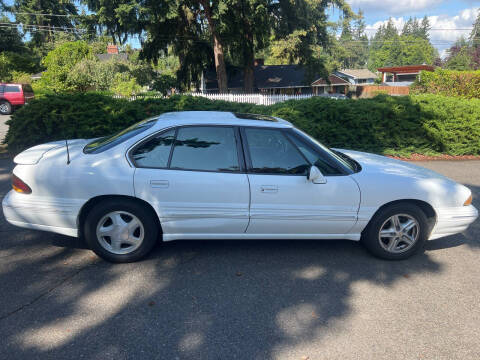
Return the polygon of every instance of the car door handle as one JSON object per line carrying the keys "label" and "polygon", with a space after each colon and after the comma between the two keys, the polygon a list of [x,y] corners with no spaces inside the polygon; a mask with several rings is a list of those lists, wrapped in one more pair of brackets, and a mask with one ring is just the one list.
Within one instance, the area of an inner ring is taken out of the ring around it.
{"label": "car door handle", "polygon": [[263,193],[277,193],[278,191],[278,186],[274,185],[263,185],[260,187],[260,191]]}
{"label": "car door handle", "polygon": [[167,180],[151,180],[150,182],[150,186],[153,188],[168,188],[169,186],[169,181]]}

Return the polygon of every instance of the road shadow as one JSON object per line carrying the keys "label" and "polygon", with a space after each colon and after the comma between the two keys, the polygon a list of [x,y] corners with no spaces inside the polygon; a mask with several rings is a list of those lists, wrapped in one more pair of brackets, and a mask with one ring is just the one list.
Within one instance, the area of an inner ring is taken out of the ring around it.
{"label": "road shadow", "polygon": [[[424,253],[404,262],[389,262],[376,259],[367,254],[358,243],[343,241],[178,241],[161,245],[144,261],[138,263],[114,265],[95,259],[80,250],[64,249],[40,258],[17,261],[15,267],[0,274],[0,282],[5,283],[14,272],[25,265],[41,274],[52,271],[52,265],[68,257],[76,269],[65,282],[61,282],[39,299],[0,320],[0,335],[4,340],[0,350],[5,358],[77,358],[81,355],[86,358],[185,359],[271,359],[279,346],[294,346],[313,339],[317,339],[339,320],[351,316],[352,286],[358,282],[368,282],[377,286],[390,288],[398,281],[419,273],[435,275],[442,271],[442,266]],[[18,286],[15,297],[30,297],[29,286]],[[27,244],[15,251],[30,251]],[[85,261],[74,260],[81,256]]]}

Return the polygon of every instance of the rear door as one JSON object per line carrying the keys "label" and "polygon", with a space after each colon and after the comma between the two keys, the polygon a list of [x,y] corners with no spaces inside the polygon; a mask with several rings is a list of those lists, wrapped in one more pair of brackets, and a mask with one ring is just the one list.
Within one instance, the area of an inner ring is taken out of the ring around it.
{"label": "rear door", "polygon": [[249,208],[249,182],[244,170],[244,163],[239,136],[238,129],[232,126],[184,126],[166,131],[143,142],[130,152],[130,157],[136,167],[134,182],[136,196],[145,200],[153,206],[159,215],[166,240],[182,238],[200,238],[206,234],[211,238],[221,238],[227,234],[239,234],[244,233],[248,224]]}
{"label": "rear door", "polygon": [[4,90],[4,97],[13,105],[23,105],[24,103],[23,93],[22,92],[21,85],[11,84],[13,85],[5,85]]}
{"label": "rear door", "polygon": [[[250,223],[246,232],[252,234],[267,234],[281,238],[296,234],[301,238],[314,238],[323,235],[347,234],[356,222],[360,198],[359,188],[353,179],[321,159],[321,155],[312,148],[290,134],[288,130],[272,128],[252,128],[242,128],[242,136],[246,153],[248,173],[251,189]],[[323,184],[316,184],[308,180],[306,175],[311,165],[315,165],[320,169],[328,181]]]}

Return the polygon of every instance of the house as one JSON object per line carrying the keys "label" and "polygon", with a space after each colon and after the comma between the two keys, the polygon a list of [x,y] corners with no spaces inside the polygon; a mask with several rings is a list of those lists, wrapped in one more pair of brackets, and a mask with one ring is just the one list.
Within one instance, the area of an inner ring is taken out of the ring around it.
{"label": "house", "polygon": [[385,85],[396,86],[410,86],[414,82],[421,71],[429,71],[433,72],[435,70],[435,66],[427,65],[424,64],[420,65],[411,65],[390,67],[386,67],[378,68],[378,71],[382,73],[382,81]]}
{"label": "house", "polygon": [[[254,92],[258,92],[264,94],[277,95],[282,94],[289,95],[335,93],[341,93],[345,94],[348,89],[349,82],[334,75],[330,75],[328,83],[324,78],[319,78],[312,83],[307,78],[305,68],[299,65],[265,65],[257,59],[254,68]],[[243,86],[244,82],[242,69],[238,68],[229,68],[228,87],[229,93],[243,93]],[[200,91],[204,93],[219,93],[215,70],[210,70],[203,73],[200,87]]]}
{"label": "house", "polygon": [[344,69],[340,70],[334,71],[334,75],[343,79],[347,81],[351,84],[354,85],[373,84],[377,76],[376,74],[367,69]]}
{"label": "house", "polygon": [[95,56],[101,61],[107,61],[113,58],[114,58],[121,61],[127,61],[129,56],[125,53],[119,53],[119,50],[117,45],[108,44],[107,49],[107,53],[101,54],[96,54]]}
{"label": "house", "polygon": [[316,80],[312,83],[313,93],[317,95],[332,93],[338,94],[342,94],[346,95],[348,92],[350,83],[346,80],[341,78],[333,74],[328,77],[328,83],[325,78],[320,78]]}

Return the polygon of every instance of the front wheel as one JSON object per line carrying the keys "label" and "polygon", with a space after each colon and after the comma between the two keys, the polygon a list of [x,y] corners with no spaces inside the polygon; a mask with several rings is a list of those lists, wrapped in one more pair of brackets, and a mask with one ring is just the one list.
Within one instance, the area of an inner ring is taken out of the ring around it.
{"label": "front wheel", "polygon": [[395,260],[399,260],[408,258],[423,249],[425,243],[428,237],[429,231],[428,221],[423,211],[418,207],[413,204],[407,203],[399,203],[387,207],[378,212],[372,219],[362,235],[362,243],[372,254],[382,259]]}
{"label": "front wheel", "polygon": [[133,262],[139,260],[148,254],[157,242],[159,229],[153,215],[146,207],[136,202],[125,200],[108,200],[95,206],[87,216],[84,226],[85,239],[90,248],[99,256],[108,261],[118,263]]}
{"label": "front wheel", "polygon": [[2,100],[4,101],[0,101],[0,114],[3,115],[10,115],[12,112],[12,106],[8,101]]}

